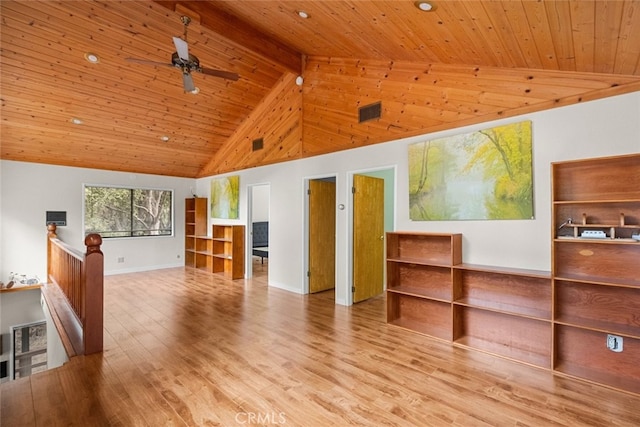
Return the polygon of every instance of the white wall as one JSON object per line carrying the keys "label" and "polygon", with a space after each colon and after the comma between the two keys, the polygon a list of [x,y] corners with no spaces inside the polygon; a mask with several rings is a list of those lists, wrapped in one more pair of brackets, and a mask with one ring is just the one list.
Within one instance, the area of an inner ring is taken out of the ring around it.
{"label": "white wall", "polygon": [[[354,172],[397,167],[396,191],[396,230],[443,232],[459,232],[463,234],[463,261],[469,263],[550,271],[550,210],[550,162],[640,152],[640,92],[634,93],[467,127],[295,161],[240,171],[241,194],[239,223],[246,222],[246,187],[255,183],[269,182],[271,187],[269,280],[270,285],[300,293],[304,293],[304,268],[305,264],[304,233],[305,179],[320,176],[337,175],[337,204],[345,204],[347,208],[342,211],[336,209],[337,245],[337,273],[336,301],[340,304],[350,304],[350,259],[349,238],[351,227],[351,178]],[[414,222],[409,219],[407,145],[418,141],[460,134],[522,120],[531,120],[533,128],[535,218],[531,220]],[[198,193],[208,194],[210,177],[197,180]]]}
{"label": "white wall", "polygon": [[[191,196],[190,188],[194,187],[194,180],[151,175],[116,172],[9,161],[0,161],[0,187],[1,191],[0,220],[0,279],[6,283],[10,271],[30,275],[35,274],[42,280],[46,280],[46,228],[45,219],[46,211],[67,211],[67,226],[58,227],[57,233],[61,240],[80,250],[84,250],[84,234],[82,220],[83,184],[98,184],[147,188],[174,189],[174,237],[161,237],[103,240],[102,251],[105,258],[105,274],[111,274],[132,271],[140,271],[184,265],[184,199]],[[125,263],[117,263],[118,257],[124,257]]]}

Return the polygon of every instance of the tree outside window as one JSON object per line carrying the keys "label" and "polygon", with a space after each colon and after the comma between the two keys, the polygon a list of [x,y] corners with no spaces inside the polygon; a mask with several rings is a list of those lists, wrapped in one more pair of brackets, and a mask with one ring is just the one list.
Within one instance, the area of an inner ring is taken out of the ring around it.
{"label": "tree outside window", "polygon": [[173,227],[172,206],[173,194],[171,190],[125,188],[121,187],[91,186],[85,186],[84,205],[84,226],[85,234],[98,233],[104,238],[155,236],[169,236],[173,234]]}

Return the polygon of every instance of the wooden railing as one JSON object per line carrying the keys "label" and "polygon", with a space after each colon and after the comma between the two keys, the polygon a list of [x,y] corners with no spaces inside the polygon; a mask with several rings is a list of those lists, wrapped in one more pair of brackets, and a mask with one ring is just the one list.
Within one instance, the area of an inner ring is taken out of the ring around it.
{"label": "wooden railing", "polygon": [[69,357],[76,355],[97,353],[103,351],[103,297],[104,265],[103,255],[100,249],[102,238],[97,234],[87,235],[85,239],[86,254],[74,249],[57,238],[55,224],[48,225],[47,252],[47,282],[43,288],[43,294]]}

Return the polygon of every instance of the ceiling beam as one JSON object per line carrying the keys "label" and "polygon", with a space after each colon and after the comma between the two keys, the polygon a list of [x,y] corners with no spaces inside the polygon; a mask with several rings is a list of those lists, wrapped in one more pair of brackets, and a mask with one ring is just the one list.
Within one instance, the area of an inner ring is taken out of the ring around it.
{"label": "ceiling beam", "polygon": [[303,54],[258,30],[246,23],[235,17],[215,8],[211,2],[205,1],[189,1],[155,0],[153,1],[173,11],[186,13],[191,10],[200,22],[201,26],[223,36],[233,42],[257,54],[287,71],[297,74],[301,74],[303,70]]}

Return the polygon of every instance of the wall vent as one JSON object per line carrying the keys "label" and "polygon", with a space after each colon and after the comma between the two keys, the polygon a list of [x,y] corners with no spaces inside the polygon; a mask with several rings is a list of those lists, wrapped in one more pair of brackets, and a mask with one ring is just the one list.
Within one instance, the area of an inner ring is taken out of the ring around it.
{"label": "wall vent", "polygon": [[380,118],[381,116],[381,101],[376,103],[360,107],[359,110],[359,123],[360,123]]}
{"label": "wall vent", "polygon": [[252,146],[252,150],[254,151],[261,150],[263,147],[263,142],[264,144],[263,138],[260,138],[253,140]]}

